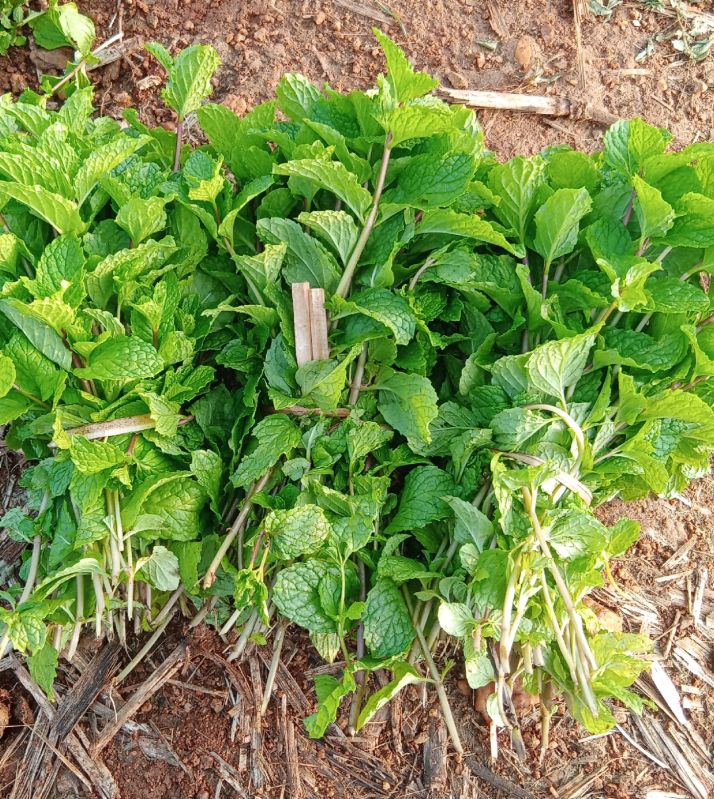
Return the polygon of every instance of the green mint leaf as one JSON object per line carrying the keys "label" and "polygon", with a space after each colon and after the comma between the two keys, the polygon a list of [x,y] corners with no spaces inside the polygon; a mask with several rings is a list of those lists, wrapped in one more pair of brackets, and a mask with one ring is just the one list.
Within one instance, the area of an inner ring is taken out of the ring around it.
{"label": "green mint leaf", "polygon": [[645,248],[645,242],[651,238],[662,238],[672,226],[675,216],[674,208],[663,199],[660,191],[636,175],[631,179],[636,196],[634,203],[634,211],[640,227],[640,249]]}
{"label": "green mint leaf", "polygon": [[456,603],[442,602],[439,607],[438,616],[439,624],[444,631],[449,635],[460,638],[467,636],[472,630],[475,620],[473,614],[467,605],[460,603]]}
{"label": "green mint leaf", "polygon": [[359,349],[354,347],[346,358],[339,362],[332,360],[316,360],[307,362],[296,370],[295,379],[301,390],[302,396],[307,402],[325,410],[334,410],[338,405],[347,381],[347,368],[352,360],[357,356]]}
{"label": "green mint leaf", "polygon": [[647,159],[664,154],[667,145],[671,138],[670,134],[646,123],[641,119],[636,118],[631,120],[621,120],[612,125],[604,135],[604,160],[606,165],[615,170],[627,175],[634,175],[638,173]]}
{"label": "green mint leaf", "polygon": [[401,654],[412,644],[415,634],[409,613],[400,591],[393,581],[387,578],[380,578],[368,593],[363,618],[365,644],[371,655],[377,658],[385,658]]}
{"label": "green mint leaf", "polygon": [[505,164],[495,166],[489,173],[488,178],[490,188],[499,199],[499,203],[494,208],[494,214],[503,224],[517,232],[521,246],[525,246],[526,233],[534,212],[538,188],[545,183],[545,164],[541,156],[534,156],[530,158],[515,157]]}
{"label": "green mint leaf", "polygon": [[223,471],[223,463],[221,457],[216,453],[210,450],[194,450],[191,455],[190,470],[210,498],[211,507],[218,518],[221,514],[219,504]]}
{"label": "green mint leaf", "polygon": [[189,594],[197,593],[196,587],[199,577],[198,570],[202,555],[203,543],[199,541],[197,542],[172,542],[171,547],[171,551],[178,557],[180,579],[181,583]]}
{"label": "green mint leaf", "polygon": [[343,201],[355,214],[359,220],[363,221],[372,201],[371,194],[360,183],[356,175],[349,171],[340,161],[328,161],[320,159],[300,159],[273,166],[273,174],[290,176],[304,179],[314,184],[321,189],[327,190]]}
{"label": "green mint leaf", "polygon": [[536,232],[533,247],[542,256],[546,264],[550,264],[554,259],[571,253],[577,243],[580,221],[590,210],[592,202],[586,189],[558,189],[538,209],[534,216]]}
{"label": "green mint leaf", "polygon": [[80,215],[77,205],[64,197],[38,185],[25,185],[11,181],[1,181],[0,186],[0,199],[11,198],[26,206],[36,215],[43,219],[60,233],[73,233],[80,234],[85,231],[86,225]]}
{"label": "green mint leaf", "polygon": [[667,245],[674,247],[709,247],[714,245],[714,199],[695,193],[687,193],[675,204],[676,217],[672,226],[668,232],[665,240]]}
{"label": "green mint leaf", "polygon": [[65,346],[61,337],[47,324],[34,316],[29,306],[19,300],[10,298],[0,300],[0,313],[4,314],[27,338],[36,349],[47,358],[65,370],[69,370],[72,364],[70,352]]}
{"label": "green mint leaf", "polygon": [[30,673],[35,681],[45,693],[51,702],[55,695],[53,685],[57,674],[58,656],[57,650],[50,644],[46,642],[43,646],[27,658],[27,663]]}
{"label": "green mint leaf", "polygon": [[356,727],[357,731],[361,730],[379,710],[389,702],[406,686],[425,682],[425,680],[411,664],[404,662],[397,662],[392,668],[393,677],[388,683],[371,695],[362,708],[359,715]]}
{"label": "green mint leaf", "polygon": [[315,554],[330,534],[330,524],[321,508],[310,504],[283,511],[279,510],[271,511],[264,520],[264,530],[269,539],[271,548],[277,557],[283,560],[291,560],[302,555]]}
{"label": "green mint leaf", "polygon": [[336,629],[335,621],[326,614],[320,601],[319,586],[322,579],[330,575],[339,581],[339,569],[335,566],[322,561],[311,559],[304,562],[294,564],[283,569],[278,573],[273,591],[273,600],[280,613],[294,623],[312,632],[333,633]]}
{"label": "green mint leaf", "polygon": [[350,429],[347,434],[347,449],[350,462],[353,467],[369,454],[373,452],[392,439],[393,431],[383,429],[379,424],[367,420]]}
{"label": "green mint leaf", "polygon": [[454,531],[454,539],[462,544],[472,543],[480,553],[489,546],[494,534],[494,526],[490,519],[481,511],[472,504],[457,497],[449,496],[443,496],[444,501],[453,509],[456,521]]}
{"label": "green mint leaf", "polygon": [[51,50],[67,46],[79,51],[82,56],[90,54],[95,38],[95,29],[93,21],[88,17],[79,13],[74,2],[51,5],[44,13],[31,15],[28,21],[33,31],[34,38],[37,45],[45,49]]}
{"label": "green mint leaf", "polygon": [[357,241],[359,234],[357,226],[351,216],[343,211],[328,211],[303,212],[299,214],[298,221],[318,236],[335,250],[339,256],[342,263],[346,265]]}
{"label": "green mint leaf", "polygon": [[70,449],[70,456],[75,466],[81,473],[90,475],[98,473],[108,469],[123,465],[127,462],[128,457],[125,451],[107,441],[91,441],[80,435],[72,435]]}
{"label": "green mint leaf", "polygon": [[532,438],[548,426],[550,420],[544,415],[522,408],[509,408],[499,413],[492,419],[491,426],[493,433],[493,440],[496,447],[501,450],[508,451],[518,451]]}
{"label": "green mint leaf", "polygon": [[652,372],[660,372],[673,368],[688,352],[688,343],[686,337],[680,333],[669,335],[659,340],[645,333],[632,330],[623,330],[606,328],[603,332],[604,349],[595,351],[592,364],[596,367],[611,365],[627,366]]}
{"label": "green mint leaf", "polygon": [[355,313],[364,315],[375,320],[389,329],[394,337],[396,344],[405,346],[413,338],[416,328],[417,319],[416,315],[406,300],[401,296],[386,289],[376,288],[369,288],[352,294],[349,299],[344,299],[335,295],[330,301],[330,309],[334,312],[331,318],[334,320],[343,318]]}
{"label": "green mint leaf", "polygon": [[5,397],[14,386],[16,377],[16,371],[12,359],[4,355],[0,355],[0,397]]}
{"label": "green mint leaf", "polygon": [[448,132],[454,128],[454,119],[449,108],[439,101],[400,106],[375,116],[385,131],[392,134],[392,148],[408,140],[429,137]]}
{"label": "green mint leaf", "polygon": [[156,350],[152,345],[135,336],[115,336],[97,345],[91,352],[87,360],[86,367],[75,369],[75,374],[82,378],[104,380],[122,380],[148,378],[154,377],[162,371],[164,364]]}
{"label": "green mint leaf", "polygon": [[262,419],[253,429],[252,434],[258,445],[242,459],[231,479],[234,486],[245,488],[264,475],[282,457],[300,444],[300,431],[296,426],[286,415],[276,414]]}
{"label": "green mint leaf", "polygon": [[395,187],[385,192],[381,203],[415,207],[420,209],[451,205],[465,192],[475,172],[476,164],[474,157],[469,153],[456,152],[448,154],[440,158],[427,154],[411,158],[405,167],[399,174]]}
{"label": "green mint leaf", "polygon": [[288,251],[283,269],[285,278],[288,283],[308,281],[313,288],[321,287],[331,293],[339,283],[340,271],[334,258],[318,241],[304,232],[298,223],[287,219],[272,218],[259,220],[257,224],[257,234],[265,244],[287,244]]}
{"label": "green mint leaf", "polygon": [[[132,526],[140,528],[142,537],[174,541],[190,541],[197,538],[202,527],[200,516],[206,500],[206,494],[201,485],[183,473],[177,473],[159,484],[144,498],[140,508],[141,512]],[[124,520],[124,506],[121,516]]]}
{"label": "green mint leaf", "polygon": [[387,79],[390,85],[395,102],[402,103],[429,94],[440,82],[424,72],[416,72],[411,65],[403,51],[387,36],[376,28],[372,29],[383,50],[387,64]]}
{"label": "green mint leaf", "polygon": [[101,179],[125,161],[129,156],[148,143],[149,138],[144,136],[135,137],[123,136],[95,149],[82,163],[73,180],[74,194],[80,207]]}
{"label": "green mint leaf", "polygon": [[697,315],[706,313],[709,307],[709,300],[706,294],[698,287],[678,278],[667,276],[660,276],[646,282],[647,297],[645,301],[646,310],[669,314],[680,314],[684,313]]}
{"label": "green mint leaf", "polygon": [[410,580],[420,580],[425,581],[441,576],[438,572],[429,571],[420,561],[400,555],[383,555],[379,561],[377,573],[380,578],[390,578],[396,585],[400,585]]}
{"label": "green mint leaf", "polygon": [[137,572],[155,588],[161,591],[174,591],[180,584],[179,570],[179,559],[173,552],[161,545],[155,545],[148,557],[140,559],[137,564]]}
{"label": "green mint leaf", "polygon": [[607,542],[606,547],[607,554],[611,557],[618,557],[624,555],[627,551],[637,540],[640,534],[640,526],[639,522],[627,519],[620,519],[616,524],[611,527],[606,529]]}
{"label": "green mint leaf", "polygon": [[138,245],[146,239],[165,228],[167,223],[167,217],[165,206],[167,202],[166,198],[152,197],[145,199],[138,197],[133,197],[118,210],[116,217],[116,223],[127,232],[134,246]]}
{"label": "green mint leaf", "polygon": [[211,80],[220,63],[216,50],[211,45],[193,45],[181,51],[177,57],[170,64],[165,50],[154,43],[148,48],[169,72],[166,88],[162,90],[162,95],[166,103],[177,112],[179,121],[183,121],[187,115],[197,110],[201,104],[212,92]]}
{"label": "green mint leaf", "polygon": [[594,157],[572,150],[560,150],[551,154],[547,162],[546,171],[550,184],[554,189],[565,188],[586,188],[591,195],[596,189],[600,181],[600,177]]}
{"label": "green mint leaf", "polygon": [[461,237],[480,241],[500,247],[521,258],[523,254],[521,249],[507,240],[503,234],[495,229],[489,222],[473,215],[462,214],[449,209],[436,209],[425,211],[421,221],[417,227],[417,235],[436,234]]}
{"label": "green mint leaf", "polygon": [[621,256],[610,259],[600,258],[596,261],[612,282],[611,289],[611,294],[617,301],[618,308],[623,311],[646,308],[651,300],[645,286],[650,275],[660,270],[661,265],[636,256]]}
{"label": "green mint leaf", "polygon": [[276,95],[280,110],[290,119],[296,122],[300,122],[307,118],[311,117],[314,106],[321,96],[319,89],[302,75],[294,73],[286,73],[280,80],[276,88]]}
{"label": "green mint leaf", "polygon": [[565,404],[565,390],[578,382],[588,361],[589,353],[595,341],[596,332],[590,332],[557,341],[547,342],[534,350],[527,362],[528,377],[535,389],[549,395],[561,399]]}
{"label": "green mint leaf", "polygon": [[469,685],[474,691],[494,682],[496,678],[496,672],[488,652],[485,647],[479,651],[474,644],[472,637],[464,639],[464,669],[466,678]]}
{"label": "green mint leaf", "polygon": [[392,534],[407,530],[422,528],[433,521],[445,518],[451,515],[450,507],[444,498],[455,494],[455,485],[453,479],[444,471],[433,465],[415,467],[406,477],[397,512],[385,530],[386,533]]}
{"label": "green mint leaf", "polygon": [[82,284],[83,270],[85,259],[79,239],[74,235],[59,235],[49,243],[42,253],[36,267],[35,278],[30,289],[36,298],[48,298],[62,291],[65,300],[73,306],[78,305],[86,295]]}
{"label": "green mint leaf", "polygon": [[343,698],[356,689],[356,683],[351,672],[346,671],[341,682],[331,675],[316,675],[315,680],[315,686],[318,699],[318,705],[316,713],[306,718],[304,724],[309,736],[314,739],[322,738],[330,725],[336,721],[338,712]]}
{"label": "green mint leaf", "polygon": [[379,382],[378,408],[387,423],[403,435],[415,446],[422,446],[430,443],[431,439],[430,424],[438,415],[437,395],[431,383],[427,378],[414,374],[392,372],[389,376]]}
{"label": "green mint leaf", "polygon": [[151,418],[154,422],[156,431],[163,436],[171,437],[175,436],[181,417],[179,413],[180,405],[176,402],[170,400],[153,392],[145,391],[147,392],[139,392],[140,396],[147,404]]}

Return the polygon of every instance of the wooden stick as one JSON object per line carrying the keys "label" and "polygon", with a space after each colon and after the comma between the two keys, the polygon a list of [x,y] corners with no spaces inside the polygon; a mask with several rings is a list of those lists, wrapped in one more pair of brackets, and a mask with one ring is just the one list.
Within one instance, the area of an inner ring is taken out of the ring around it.
{"label": "wooden stick", "polygon": [[388,27],[393,23],[393,20],[385,14],[353,0],[335,0],[336,4],[356,14],[364,16]]}
{"label": "wooden stick", "polygon": [[583,0],[573,0],[573,10],[577,56],[578,81],[581,88],[586,88],[584,54],[582,44],[582,16],[583,8],[581,4]]}
{"label": "wooden stick", "polygon": [[134,693],[118,711],[114,719],[105,726],[91,747],[91,754],[94,758],[109,744],[127,720],[131,718],[148,699],[155,694],[174,673],[181,667],[186,651],[186,644],[181,642],[163,662]]}
{"label": "wooden stick", "polygon": [[79,678],[57,706],[56,715],[51,728],[52,732],[56,734],[60,740],[64,739],[74,728],[87,709],[94,701],[116,667],[120,650],[119,644],[109,644],[105,645],[94,657],[87,667],[83,669]]}
{"label": "wooden stick", "polygon": [[292,283],[292,291],[295,345],[296,359],[298,367],[312,360],[311,328],[310,319],[310,285],[306,282],[301,283]]}
{"label": "wooden stick", "polygon": [[312,360],[325,360],[329,359],[329,349],[327,327],[327,319],[324,304],[325,298],[324,289],[320,288],[310,289],[309,295],[310,303],[310,326],[312,346]]}
{"label": "wooden stick", "polygon": [[[102,799],[113,799],[119,792],[111,774],[102,761],[98,759],[96,755],[90,758],[83,743],[80,728],[75,728],[75,731],[69,733],[65,741],[70,752],[94,786],[98,796]],[[41,710],[51,723],[54,719],[56,714],[55,709],[51,706],[44,693],[32,678],[26,668],[15,656],[11,656],[13,660],[13,669],[18,680],[33,697]]]}
{"label": "wooden stick", "polygon": [[476,108],[513,111],[560,117],[582,118],[604,125],[610,125],[620,119],[605,109],[587,104],[580,104],[566,97],[522,94],[492,91],[459,90],[440,87],[436,92],[449,102],[464,104]]}

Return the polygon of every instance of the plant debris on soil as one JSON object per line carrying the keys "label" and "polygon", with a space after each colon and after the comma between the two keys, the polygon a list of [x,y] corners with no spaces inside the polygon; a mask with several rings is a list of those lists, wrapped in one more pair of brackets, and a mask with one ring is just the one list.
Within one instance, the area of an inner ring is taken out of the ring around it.
{"label": "plant debris on soil", "polygon": [[[625,516],[642,522],[641,541],[612,568],[623,590],[601,589],[596,602],[623,615],[625,629],[654,637],[673,685],[645,677],[640,688],[662,712],[647,711],[644,722],[622,715],[619,728],[604,737],[585,736],[561,706],[555,710],[550,745],[543,762],[538,763],[539,712],[521,710],[523,734],[531,759],[522,763],[503,746],[498,763],[489,764],[488,725],[458,666],[449,673],[448,688],[467,754],[460,760],[448,754],[447,736],[433,692],[411,685],[353,738],[334,724],[323,741],[308,740],[300,720],[313,711],[313,676],[339,668],[323,665],[300,631],[288,631],[273,698],[264,717],[259,711],[273,646],[253,646],[239,665],[226,662],[226,643],[208,629],[192,631],[178,621],[119,691],[100,685],[74,735],[103,729],[170,656],[175,669],[123,724],[101,755],[109,773],[97,777],[115,785],[124,799],[209,798],[220,795],[309,797],[496,796],[565,797],[682,794],[704,799],[714,787],[708,756],[712,746],[714,606],[711,577],[714,572],[714,481],[705,478],[677,499],[607,504],[597,512],[608,525]],[[153,2],[80,2],[105,37],[121,29],[130,45],[120,59],[92,73],[102,112],[119,116],[123,107],[136,106],[147,124],[175,124],[157,96],[164,76],[140,43],[154,38],[173,50],[194,42],[213,43],[223,59],[215,98],[240,114],[273,95],[275,84],[288,68],[343,90],[371,85],[380,63],[370,26],[381,24],[406,48],[417,65],[438,75],[446,86],[560,95],[601,106],[619,117],[640,116],[673,132],[678,146],[713,137],[714,64],[689,62],[660,45],[642,66],[635,59],[642,46],[662,25],[661,17],[629,4],[616,7],[610,19],[583,16],[585,87],[578,85],[571,2],[520,2],[512,8],[497,2],[422,2],[364,3],[260,2]],[[22,776],[34,767],[39,783],[27,786],[27,799],[53,787],[48,774],[57,775],[53,796],[95,795],[54,754],[51,726],[9,668],[0,674],[0,796],[22,797]],[[568,139],[573,146],[592,150],[601,145],[602,127],[582,121],[541,119],[498,111],[479,113],[488,145],[503,159]],[[17,94],[51,67],[39,52],[12,50],[7,63],[0,61],[0,84]],[[6,509],[23,501],[15,485],[21,466],[10,452],[0,452],[0,499]],[[70,692],[97,654],[87,638],[74,665],[66,664],[58,682]],[[0,536],[0,572],[18,556],[18,545]],[[454,643],[441,646],[440,663],[455,655]],[[143,641],[130,641],[132,655]]]}

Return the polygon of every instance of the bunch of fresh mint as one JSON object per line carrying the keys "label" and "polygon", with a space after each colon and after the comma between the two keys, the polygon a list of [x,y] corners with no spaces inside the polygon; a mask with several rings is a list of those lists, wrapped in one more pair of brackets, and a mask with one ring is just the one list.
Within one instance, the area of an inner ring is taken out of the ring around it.
{"label": "bunch of fresh mint", "polygon": [[[164,97],[180,123],[195,114],[209,144],[195,148],[164,128],[146,129],[130,110],[127,127],[93,114],[90,88],[75,91],[59,112],[48,111],[41,96],[0,104],[0,259],[1,423],[10,424],[6,441],[27,455],[28,514],[13,509],[1,523],[28,547],[18,584],[4,593],[5,641],[27,656],[36,679],[50,693],[58,651],[72,652],[82,628],[124,638],[128,623],[147,630],[164,623],[178,604],[224,629],[241,631],[236,654],[281,616],[306,629],[322,657],[343,662],[342,675],[317,677],[318,711],[305,722],[311,735],[321,736],[351,693],[351,727],[358,730],[403,685],[434,680],[457,748],[458,738],[433,653],[442,629],[461,640],[467,679],[473,688],[493,685],[487,707],[494,723],[519,732],[511,698],[515,684],[541,696],[545,720],[553,694],[564,694],[575,717],[593,732],[613,726],[612,701],[637,709],[643,701],[629,688],[644,666],[648,640],[605,629],[584,599],[637,537],[637,525],[624,520],[609,529],[593,515],[592,506],[613,496],[673,495],[708,470],[714,431],[710,377],[714,372],[714,337],[708,275],[714,267],[714,143],[669,152],[670,135],[639,120],[619,122],[607,132],[603,151],[590,157],[563,146],[501,164],[486,150],[474,113],[431,96],[437,81],[413,69],[397,46],[378,32],[388,65],[373,91],[342,94],[289,73],[279,82],[276,99],[239,118],[222,105],[203,104],[218,60],[210,47],[191,47],[174,59],[159,46],[151,49],[169,73]],[[330,359],[296,365],[290,284],[301,282],[325,289],[330,318]],[[388,669],[393,680],[370,695],[370,674]]]}

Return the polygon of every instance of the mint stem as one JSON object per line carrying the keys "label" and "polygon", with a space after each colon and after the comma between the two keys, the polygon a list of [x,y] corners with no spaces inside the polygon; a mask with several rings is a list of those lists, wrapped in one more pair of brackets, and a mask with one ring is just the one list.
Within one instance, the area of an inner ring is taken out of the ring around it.
{"label": "mint stem", "polygon": [[173,167],[173,171],[175,172],[179,171],[181,164],[181,154],[183,139],[183,120],[179,120],[176,129],[176,140],[175,153]]}
{"label": "mint stem", "polygon": [[387,169],[390,158],[392,135],[390,131],[386,138],[380,169],[374,192],[372,205],[359,238],[351,254],[335,293],[338,297],[346,297],[349,293],[354,273],[360,258],[375,224],[380,200],[386,178]]}

